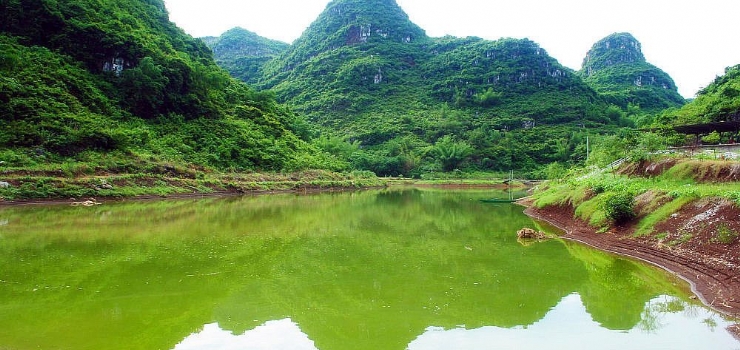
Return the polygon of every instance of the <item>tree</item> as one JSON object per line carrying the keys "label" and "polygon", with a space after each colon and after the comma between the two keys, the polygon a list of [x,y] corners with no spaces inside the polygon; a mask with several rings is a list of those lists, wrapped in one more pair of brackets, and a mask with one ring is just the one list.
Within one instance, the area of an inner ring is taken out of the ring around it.
{"label": "tree", "polygon": [[431,150],[431,153],[436,161],[440,163],[444,171],[451,171],[459,167],[472,153],[472,147],[466,142],[458,141],[449,135],[446,135],[437,141]]}
{"label": "tree", "polygon": [[483,107],[491,107],[497,105],[500,101],[502,97],[502,93],[498,92],[495,92],[492,88],[488,88],[484,93],[475,95],[475,99],[478,104]]}
{"label": "tree", "polygon": [[701,138],[702,142],[706,144],[712,145],[719,144],[721,140],[721,135],[716,131],[712,131],[712,132],[705,136]]}
{"label": "tree", "polygon": [[125,100],[135,114],[142,118],[151,119],[157,117],[164,102],[164,89],[170,80],[162,74],[162,67],[155,64],[151,57],[145,57],[136,68],[124,70],[122,77],[123,79],[122,84]]}

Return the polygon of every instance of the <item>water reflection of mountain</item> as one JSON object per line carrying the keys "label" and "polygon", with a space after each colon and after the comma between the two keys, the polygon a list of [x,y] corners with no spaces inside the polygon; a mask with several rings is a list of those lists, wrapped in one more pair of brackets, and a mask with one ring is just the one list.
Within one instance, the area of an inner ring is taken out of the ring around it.
{"label": "water reflection of mountain", "polygon": [[[637,327],[627,330],[611,330],[603,327],[591,318],[578,294],[572,294],[565,297],[540,320],[529,326],[508,328],[492,326],[473,328],[459,326],[451,328],[429,326],[404,349],[415,350],[438,349],[490,349],[493,344],[500,349],[605,349],[691,349],[707,348],[716,349],[734,349],[736,342],[730,334],[716,331],[727,327],[731,322],[722,319],[718,314],[696,305],[691,305],[675,297],[661,296],[649,301],[645,310],[646,316]],[[319,349],[299,325],[289,319],[269,321],[241,334],[223,330],[218,324],[208,324],[202,330],[189,336],[177,345],[173,350],[218,349],[224,350],[249,349],[268,349],[315,350]],[[576,337],[573,333],[573,328],[579,330]]]}
{"label": "water reflection of mountain", "polygon": [[515,230],[533,223],[515,206],[484,205],[477,200],[492,197],[490,192],[411,191],[397,192],[390,191],[302,196],[247,197],[218,200],[110,204],[87,210],[76,208],[14,208],[4,211],[10,222],[1,227],[0,263],[3,267],[0,286],[0,346],[19,347],[18,343],[28,342],[28,334],[43,334],[30,343],[36,347],[149,349],[171,347],[206,324],[215,323],[235,334],[242,334],[272,320],[293,319],[321,350],[354,348],[403,349],[431,325],[445,329],[492,327],[509,328],[534,325],[562,300],[575,292],[581,294],[585,307],[602,326],[612,329],[632,329],[642,320],[645,303],[660,294],[676,292],[656,271],[570,243],[551,241],[524,247],[516,243]]}

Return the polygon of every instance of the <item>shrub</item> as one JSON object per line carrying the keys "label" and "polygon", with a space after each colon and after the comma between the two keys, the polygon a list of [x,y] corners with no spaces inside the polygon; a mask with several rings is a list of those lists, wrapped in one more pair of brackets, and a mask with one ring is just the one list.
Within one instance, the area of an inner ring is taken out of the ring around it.
{"label": "shrub", "polygon": [[607,217],[608,218],[618,225],[624,224],[634,218],[636,215],[634,211],[634,199],[633,194],[626,192],[609,194],[605,199],[603,203],[603,209]]}
{"label": "shrub", "polygon": [[564,178],[568,171],[565,165],[558,162],[553,162],[546,167],[544,171],[548,180],[558,180]]}
{"label": "shrub", "polygon": [[721,136],[720,135],[717,131],[713,131],[713,132],[701,138],[702,142],[706,144],[712,145],[719,144],[721,140]]}

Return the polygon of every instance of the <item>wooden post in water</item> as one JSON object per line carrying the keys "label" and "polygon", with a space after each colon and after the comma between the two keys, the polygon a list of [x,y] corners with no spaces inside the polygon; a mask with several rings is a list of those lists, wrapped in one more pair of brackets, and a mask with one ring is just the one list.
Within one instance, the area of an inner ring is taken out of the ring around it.
{"label": "wooden post in water", "polygon": [[508,185],[509,197],[509,201],[513,201],[512,183],[513,181],[513,169],[510,170]]}

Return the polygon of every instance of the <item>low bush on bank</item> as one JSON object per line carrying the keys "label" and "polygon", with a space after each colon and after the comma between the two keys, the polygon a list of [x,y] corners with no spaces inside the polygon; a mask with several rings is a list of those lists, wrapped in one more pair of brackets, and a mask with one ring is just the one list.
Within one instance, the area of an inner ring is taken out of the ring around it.
{"label": "low bush on bank", "polygon": [[636,215],[634,208],[635,198],[630,192],[620,192],[618,193],[610,193],[606,195],[601,209],[605,212],[606,217],[617,225],[621,225],[626,223],[633,219]]}

